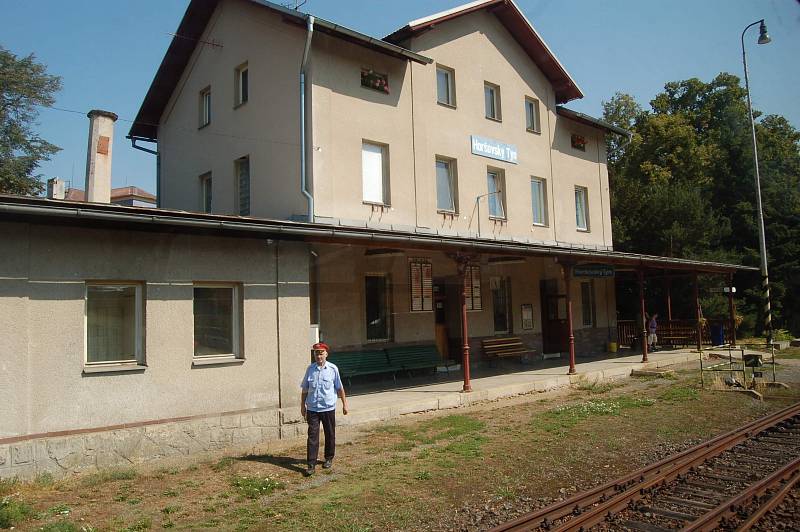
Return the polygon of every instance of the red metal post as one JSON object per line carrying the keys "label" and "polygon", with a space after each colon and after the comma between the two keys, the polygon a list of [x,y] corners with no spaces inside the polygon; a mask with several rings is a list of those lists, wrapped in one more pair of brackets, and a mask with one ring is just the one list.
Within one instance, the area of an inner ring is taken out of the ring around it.
{"label": "red metal post", "polygon": [[572,265],[563,263],[561,265],[564,276],[566,296],[568,335],[569,333],[569,369],[568,374],[576,374],[575,363],[575,345],[573,325],[572,299],[571,292],[572,285],[571,281]]}
{"label": "red metal post", "polygon": [[640,306],[642,322],[641,345],[642,343],[642,362],[648,362],[647,322],[644,292],[644,272],[640,268],[637,272],[639,290]]}
{"label": "red metal post", "polygon": [[728,284],[729,290],[728,297],[729,303],[730,325],[730,344],[734,346],[736,345],[736,314],[735,305],[733,297],[733,273],[728,274]]}
{"label": "red metal post", "polygon": [[469,269],[469,260],[465,258],[461,257],[458,263],[462,282],[461,299],[461,314],[462,336],[463,341],[462,350],[462,360],[463,376],[464,380],[463,385],[463,392],[472,392],[470,380],[470,352],[468,330],[466,296],[466,292]]}
{"label": "red metal post", "polygon": [[694,274],[694,294],[696,310],[697,344],[697,350],[702,353],[702,335],[701,312],[701,308],[699,296],[699,277],[696,271]]}

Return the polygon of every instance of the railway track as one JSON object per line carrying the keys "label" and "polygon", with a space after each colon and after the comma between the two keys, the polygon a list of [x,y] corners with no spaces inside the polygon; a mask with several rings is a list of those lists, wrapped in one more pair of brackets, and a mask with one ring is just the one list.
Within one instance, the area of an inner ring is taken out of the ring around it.
{"label": "railway track", "polygon": [[667,530],[703,531],[718,529],[733,530],[748,530],[793,491],[800,487],[800,402],[791,406],[603,485],[525,515],[494,528],[492,532],[532,530],[562,531],[621,530],[660,532]]}

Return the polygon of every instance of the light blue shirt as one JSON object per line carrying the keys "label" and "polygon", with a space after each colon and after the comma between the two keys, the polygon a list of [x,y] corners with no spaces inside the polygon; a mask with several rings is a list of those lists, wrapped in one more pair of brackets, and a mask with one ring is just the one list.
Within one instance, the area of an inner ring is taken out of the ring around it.
{"label": "light blue shirt", "polygon": [[300,384],[302,390],[308,392],[305,403],[307,410],[318,412],[323,412],[335,410],[337,399],[337,393],[342,387],[339,371],[336,365],[328,361],[321,367],[315,362],[310,365],[307,369],[304,377]]}

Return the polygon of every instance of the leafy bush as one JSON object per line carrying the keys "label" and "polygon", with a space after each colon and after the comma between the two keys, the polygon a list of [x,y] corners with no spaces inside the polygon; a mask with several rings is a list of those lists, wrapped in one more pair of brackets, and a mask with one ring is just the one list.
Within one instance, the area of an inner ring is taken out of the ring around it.
{"label": "leafy bush", "polygon": [[10,528],[15,526],[20,522],[32,516],[34,512],[30,506],[21,501],[15,499],[9,496],[0,498],[0,528]]}

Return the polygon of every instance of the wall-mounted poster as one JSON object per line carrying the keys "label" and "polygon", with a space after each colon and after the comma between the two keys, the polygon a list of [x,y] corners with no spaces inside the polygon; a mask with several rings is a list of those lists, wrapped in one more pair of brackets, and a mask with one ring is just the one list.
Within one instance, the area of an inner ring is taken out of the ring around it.
{"label": "wall-mounted poster", "polygon": [[534,328],[533,321],[533,304],[522,304],[521,307],[522,329],[525,330],[531,330]]}

